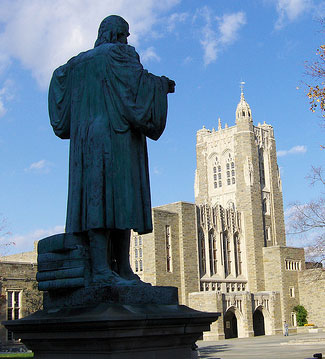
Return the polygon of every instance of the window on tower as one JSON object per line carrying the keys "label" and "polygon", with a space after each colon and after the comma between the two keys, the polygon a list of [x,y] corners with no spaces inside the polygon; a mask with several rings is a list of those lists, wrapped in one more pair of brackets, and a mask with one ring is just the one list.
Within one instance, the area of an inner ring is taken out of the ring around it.
{"label": "window on tower", "polygon": [[213,169],[213,185],[215,189],[222,186],[222,177],[221,166],[218,160],[218,157],[215,157],[215,161],[213,164],[212,171]]}
{"label": "window on tower", "polygon": [[227,176],[227,185],[235,184],[235,165],[233,160],[230,154],[229,153],[229,157],[226,164]]}

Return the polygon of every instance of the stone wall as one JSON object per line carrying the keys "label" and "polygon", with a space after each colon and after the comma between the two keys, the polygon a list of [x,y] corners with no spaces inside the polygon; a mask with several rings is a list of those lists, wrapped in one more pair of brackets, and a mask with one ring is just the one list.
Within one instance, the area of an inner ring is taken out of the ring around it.
{"label": "stone wall", "polygon": [[[166,205],[153,208],[152,212],[153,226],[153,233],[140,236],[136,233],[131,233],[130,260],[132,269],[138,274],[143,281],[151,283],[153,285],[170,286],[174,286],[178,288],[179,300],[181,304],[188,304],[188,293],[199,291],[199,274],[196,217],[196,208],[194,204],[183,202],[177,202]],[[141,237],[142,260],[143,264],[142,270],[136,270],[135,261],[135,251],[137,248],[139,256],[139,238]],[[166,243],[166,228],[169,227],[170,243]]]}
{"label": "stone wall", "polygon": [[319,327],[325,327],[325,269],[308,269],[299,273],[299,284],[300,304],[304,306],[308,313],[308,318],[307,316],[308,323],[312,323]]}
{"label": "stone wall", "polygon": [[[8,293],[17,292],[19,296],[18,303],[13,303],[16,301],[12,298],[13,307],[10,311],[14,320],[14,311],[16,308],[16,316],[23,317],[39,309],[42,303],[42,294],[37,289],[36,279],[37,265],[30,263],[6,262],[0,262],[0,271],[1,275],[0,280],[0,284],[2,299],[0,309],[0,322],[9,319],[8,316]],[[0,326],[0,338],[1,344],[11,344],[7,342],[7,330],[2,326]]]}
{"label": "stone wall", "polygon": [[286,321],[293,326],[291,315],[293,312],[293,307],[299,304],[300,300],[298,281],[299,273],[305,269],[304,250],[303,248],[297,248],[281,246],[263,247],[265,282],[265,291],[277,291],[280,293],[281,303],[281,311],[282,321]]}

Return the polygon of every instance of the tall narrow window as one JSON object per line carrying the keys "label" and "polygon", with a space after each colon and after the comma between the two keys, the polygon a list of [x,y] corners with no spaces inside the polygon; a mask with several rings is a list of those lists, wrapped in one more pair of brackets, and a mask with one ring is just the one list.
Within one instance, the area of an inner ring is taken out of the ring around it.
{"label": "tall narrow window", "polygon": [[167,272],[172,272],[172,261],[171,242],[171,238],[170,229],[170,225],[166,225],[165,230],[165,234],[166,252],[166,268]]}
{"label": "tall narrow window", "polygon": [[263,149],[260,149],[259,152],[259,161],[260,175],[260,179],[261,187],[264,187],[265,185],[265,171],[264,160],[264,156]]}
{"label": "tall narrow window", "polygon": [[[134,264],[133,269],[134,267],[135,272],[143,271],[143,241],[141,236],[136,235],[135,237],[134,235]],[[141,262],[141,266],[140,264]]]}
{"label": "tall narrow window", "polygon": [[199,233],[199,249],[200,257],[201,273],[202,277],[206,272],[206,264],[205,247],[205,241],[204,234],[202,230],[200,230]]}
{"label": "tall narrow window", "polygon": [[210,231],[208,235],[209,249],[209,256],[210,272],[211,277],[214,273],[213,255],[213,231]]}
{"label": "tall narrow window", "polygon": [[227,256],[228,258],[228,251],[227,246],[228,242],[227,238],[227,234],[225,231],[223,234],[223,258],[224,268],[225,276],[226,278],[229,274],[228,261]]}
{"label": "tall narrow window", "polygon": [[235,264],[236,276],[238,276],[242,274],[242,263],[241,252],[240,239],[238,234],[237,232],[234,236],[234,250]]}
{"label": "tall narrow window", "polygon": [[228,185],[235,184],[236,180],[235,179],[235,164],[230,153],[229,153],[226,165],[227,184]]}
{"label": "tall narrow window", "polygon": [[237,243],[238,244],[237,240],[238,236],[239,235],[235,234],[233,239],[234,243],[234,250],[235,266],[235,272],[236,278],[239,274],[237,273],[239,272],[238,267],[238,247]]}
{"label": "tall narrow window", "polygon": [[242,263],[241,252],[240,239],[238,235],[237,240],[237,254],[238,262],[237,260],[238,264],[238,275],[241,275],[243,271],[242,268]]}
{"label": "tall narrow window", "polygon": [[221,165],[220,165],[218,157],[215,157],[213,165],[213,184],[215,189],[220,188],[222,185]]}
{"label": "tall narrow window", "polygon": [[218,273],[217,272],[217,243],[216,238],[213,234],[213,262],[214,274]]}
{"label": "tall narrow window", "polygon": [[217,244],[213,229],[209,233],[209,249],[210,271],[210,275],[213,275],[217,273]]}
{"label": "tall narrow window", "polygon": [[[20,318],[20,296],[21,291],[17,290],[7,291],[7,320],[16,320]],[[11,331],[7,331],[7,340],[9,341],[13,340],[13,335]]]}
{"label": "tall narrow window", "polygon": [[231,274],[231,254],[230,239],[228,235],[227,237],[227,257],[228,265],[227,263],[228,269],[228,275]]}

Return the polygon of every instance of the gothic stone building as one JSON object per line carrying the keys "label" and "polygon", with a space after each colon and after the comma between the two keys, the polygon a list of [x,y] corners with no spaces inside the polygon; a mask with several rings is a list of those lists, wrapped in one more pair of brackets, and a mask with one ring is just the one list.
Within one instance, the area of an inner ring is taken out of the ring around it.
{"label": "gothic stone building", "polygon": [[[324,292],[317,292],[312,305],[309,297],[316,284],[306,282],[304,249],[286,246],[281,180],[277,163],[275,138],[272,126],[265,123],[254,126],[250,107],[242,94],[236,110],[236,126],[222,128],[219,119],[218,130],[201,129],[197,133],[197,167],[195,179],[195,204],[180,202],[153,208],[153,233],[141,236],[133,232],[131,244],[131,262],[134,270],[142,279],[155,285],[172,285],[178,287],[180,302],[199,310],[221,312],[221,318],[211,326],[211,331],[204,335],[205,339],[217,339],[281,333],[285,320],[295,331],[296,319],[293,307],[302,303],[309,312],[314,323],[324,327],[325,311],[315,304],[324,301]],[[325,273],[320,269],[319,283],[325,284]]]}
{"label": "gothic stone building", "polygon": [[[19,319],[39,309],[42,304],[42,294],[37,289],[36,277],[37,269],[37,259],[36,242],[35,245],[34,251],[1,257],[0,263],[0,321]],[[14,340],[12,333],[5,328],[2,324],[0,327],[0,346],[2,349],[19,344],[19,341]]]}

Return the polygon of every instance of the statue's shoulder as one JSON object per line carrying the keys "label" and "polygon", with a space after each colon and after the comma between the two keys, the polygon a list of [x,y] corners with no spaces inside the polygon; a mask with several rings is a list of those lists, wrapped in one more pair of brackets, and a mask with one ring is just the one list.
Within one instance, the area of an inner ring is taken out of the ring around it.
{"label": "statue's shoulder", "polygon": [[56,70],[62,71],[66,71],[67,68],[72,68],[85,62],[91,61],[94,59],[98,60],[102,57],[105,61],[109,61],[110,59],[114,61],[119,61],[123,58],[125,62],[125,60],[130,61],[139,61],[139,56],[136,51],[134,47],[129,45],[117,43],[106,43],[84,52],[79,53],[78,55],[73,57],[64,65]]}

